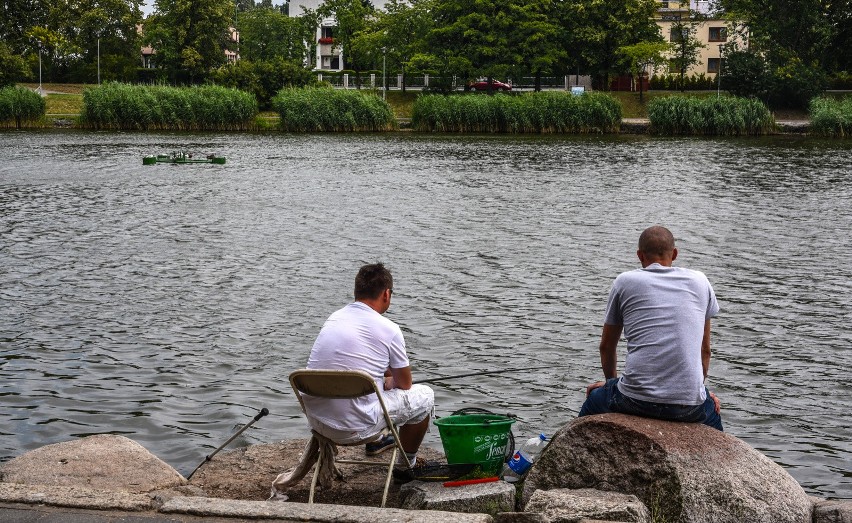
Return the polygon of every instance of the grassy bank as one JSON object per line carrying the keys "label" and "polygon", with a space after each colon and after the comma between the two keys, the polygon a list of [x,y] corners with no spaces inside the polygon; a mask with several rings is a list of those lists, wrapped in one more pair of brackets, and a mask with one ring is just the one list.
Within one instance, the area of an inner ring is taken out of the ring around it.
{"label": "grassy bank", "polygon": [[418,131],[497,133],[596,133],[617,132],[621,121],[621,106],[616,100],[602,93],[587,93],[581,96],[576,96],[563,92],[539,92],[513,96],[501,95],[490,96],[480,95],[423,95],[415,101],[412,114],[412,127]]}
{"label": "grassy bank", "polygon": [[813,99],[810,104],[809,109],[813,133],[825,136],[831,136],[845,138],[852,137],[852,95],[842,99],[827,98],[823,97]]}
{"label": "grassy bank", "polygon": [[80,120],[82,126],[99,129],[152,130],[187,130],[240,131],[249,129],[258,113],[258,106],[254,95],[238,90],[215,86],[179,88],[163,86],[147,86],[110,83],[83,91],[83,107]]}
{"label": "grassy bank", "polygon": [[765,105],[757,100],[727,96],[723,97],[698,98],[681,96],[671,96],[653,100],[649,103],[648,112],[652,133],[668,135],[756,135],[767,134],[775,130],[775,120]]}
{"label": "grassy bank", "polygon": [[384,131],[394,129],[396,121],[390,106],[380,97],[375,94],[349,90],[338,90],[327,88],[288,88],[280,91],[272,100],[272,106],[279,113],[281,130],[292,132],[340,132],[363,131]]}

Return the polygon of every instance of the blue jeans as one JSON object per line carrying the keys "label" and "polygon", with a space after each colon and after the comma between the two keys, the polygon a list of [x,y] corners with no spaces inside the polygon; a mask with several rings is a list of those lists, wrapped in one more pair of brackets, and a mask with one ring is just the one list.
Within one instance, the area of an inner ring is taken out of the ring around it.
{"label": "blue jeans", "polygon": [[613,378],[606,381],[605,385],[592,391],[584,403],[578,416],[583,416],[613,412],[672,421],[702,423],[718,430],[723,431],[721,416],[715,410],[715,404],[708,391],[706,401],[701,405],[681,405],[649,402],[630,398],[622,394],[617,387],[618,378]]}

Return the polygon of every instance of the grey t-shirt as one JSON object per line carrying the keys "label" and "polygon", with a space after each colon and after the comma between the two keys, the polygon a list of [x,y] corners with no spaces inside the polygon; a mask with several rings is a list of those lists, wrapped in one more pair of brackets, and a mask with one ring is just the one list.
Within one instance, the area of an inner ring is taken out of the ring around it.
{"label": "grey t-shirt", "polygon": [[645,268],[622,273],[616,278],[609,295],[605,323],[611,325],[624,325],[623,335],[627,340],[627,353],[624,370],[618,385],[621,393],[634,399],[659,403],[687,405],[700,405],[706,398],[701,357],[701,348],[705,321],[720,312],[711,284],[702,272],[682,268],[667,267],[654,263]]}

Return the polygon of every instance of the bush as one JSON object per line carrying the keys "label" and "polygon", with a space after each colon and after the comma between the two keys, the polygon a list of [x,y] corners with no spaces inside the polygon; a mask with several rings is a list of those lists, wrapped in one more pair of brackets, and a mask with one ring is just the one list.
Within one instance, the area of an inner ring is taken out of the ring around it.
{"label": "bush", "polygon": [[836,90],[852,90],[852,73],[844,71],[840,71],[833,74],[829,79],[829,88]]}
{"label": "bush", "polygon": [[715,79],[707,76],[703,73],[684,77],[683,86],[681,86],[681,80],[680,75],[676,74],[660,75],[653,75],[649,81],[649,89],[654,90],[682,90],[686,91],[705,90],[715,89],[717,87]]}
{"label": "bush", "polygon": [[253,95],[239,90],[216,86],[177,88],[165,86],[138,86],[116,83],[109,83],[98,87],[84,90],[81,117],[82,124],[96,129],[161,130],[247,130],[258,112],[257,102]]}
{"label": "bush", "polygon": [[395,124],[393,113],[389,105],[381,98],[373,94],[363,93],[359,91],[339,90],[327,88],[288,88],[280,91],[272,100],[272,106],[280,116],[280,126],[282,130],[294,132],[351,131],[383,131],[392,129]]}
{"label": "bush", "polygon": [[827,84],[827,78],[824,72],[815,64],[807,64],[797,57],[792,57],[783,66],[779,67],[774,71],[771,90],[769,94],[769,105],[776,107],[783,107],[802,108],[807,107],[811,99],[825,91]]}
{"label": "bush", "polygon": [[254,94],[261,108],[271,108],[271,100],[278,90],[284,87],[298,87],[313,86],[318,82],[315,74],[298,63],[279,58],[268,61],[257,61],[253,62],[242,60],[221,67],[212,73],[211,78],[215,83],[228,87],[240,89]]}
{"label": "bush", "polygon": [[563,92],[539,92],[516,96],[501,95],[490,96],[468,95],[424,95],[417,98],[412,111],[412,127],[419,131],[498,133],[567,133],[614,132],[618,130],[621,119],[621,105],[617,100],[603,93],[588,93],[578,96]]}
{"label": "bush", "polygon": [[722,97],[700,98],[681,96],[672,96],[650,100],[648,106],[648,113],[652,132],[659,134],[676,135],[753,135],[766,134],[775,129],[774,119],[766,106],[758,100],[726,96]]}
{"label": "bush", "polygon": [[24,123],[28,123],[35,122],[44,117],[46,109],[46,104],[41,95],[25,88],[11,86],[0,89],[0,125],[7,127],[14,125],[14,127],[20,129]]}
{"label": "bush", "polygon": [[31,76],[30,71],[25,60],[21,56],[14,54],[8,46],[0,41],[0,88],[13,85],[18,81],[27,79]]}
{"label": "bush", "polygon": [[852,136],[852,96],[848,96],[842,100],[821,97],[812,99],[809,105],[809,114],[811,121],[811,128],[813,133],[825,136],[848,137]]}
{"label": "bush", "polygon": [[767,65],[761,56],[749,50],[738,50],[728,53],[725,62],[725,69],[722,75],[722,87],[735,96],[744,97],[753,97],[766,100],[772,84],[772,78],[769,73]]}

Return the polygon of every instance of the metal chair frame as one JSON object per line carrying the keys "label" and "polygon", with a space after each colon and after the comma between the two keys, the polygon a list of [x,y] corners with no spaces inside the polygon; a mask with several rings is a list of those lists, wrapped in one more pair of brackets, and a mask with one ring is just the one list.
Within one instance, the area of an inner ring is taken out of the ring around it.
{"label": "metal chair frame", "polygon": [[[376,394],[383,413],[388,432],[392,434],[395,440],[393,452],[389,462],[380,461],[335,459],[335,463],[374,466],[387,466],[387,471],[381,506],[385,507],[394,466],[398,455],[402,455],[402,460],[410,469],[411,465],[402,446],[397,428],[393,422],[374,378],[364,371],[357,370],[301,369],[292,372],[288,378],[304,414],[308,415],[302,395],[331,399],[351,399]],[[310,488],[308,504],[313,503],[319,468],[323,458],[321,445],[320,455],[315,466]],[[374,437],[356,442],[343,444],[334,442],[336,444],[346,446],[356,446],[374,440]]]}

